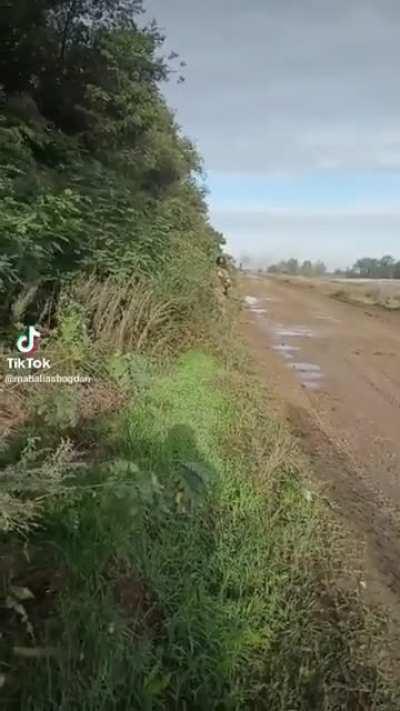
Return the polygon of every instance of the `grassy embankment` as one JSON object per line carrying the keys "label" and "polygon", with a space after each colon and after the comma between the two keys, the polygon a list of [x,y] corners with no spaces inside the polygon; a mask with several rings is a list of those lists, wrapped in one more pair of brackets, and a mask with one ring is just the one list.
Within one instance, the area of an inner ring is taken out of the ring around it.
{"label": "grassy embankment", "polygon": [[[318,501],[308,491],[299,451],[287,430],[271,418],[260,385],[231,339],[224,343],[224,357],[206,348],[191,350],[161,366],[146,356],[135,354],[112,358],[112,388],[124,401],[110,412],[74,426],[68,412],[58,419],[50,417],[43,437],[43,421],[28,420],[5,458],[17,458],[18,447],[40,427],[42,447],[50,446],[64,421],[64,434],[76,455],[59,465],[74,478],[65,480],[65,490],[43,504],[40,526],[26,541],[26,557],[7,594],[14,601],[5,612],[2,654],[6,682],[2,692],[7,707],[28,710],[210,708],[321,709],[396,709],[374,656],[375,632],[356,595],[340,592],[335,586],[338,564]],[[25,473],[33,466],[29,454],[25,452]],[[30,591],[35,597],[21,600],[20,590]],[[58,477],[54,455],[47,463]]]}

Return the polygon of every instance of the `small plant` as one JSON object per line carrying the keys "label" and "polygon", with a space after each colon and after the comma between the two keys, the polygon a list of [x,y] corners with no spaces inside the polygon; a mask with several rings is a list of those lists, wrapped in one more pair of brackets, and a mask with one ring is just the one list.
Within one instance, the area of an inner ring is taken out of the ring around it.
{"label": "small plant", "polygon": [[29,437],[17,462],[8,465],[0,470],[0,530],[6,532],[15,531],[20,533],[25,532],[38,524],[41,512],[45,503],[52,499],[67,496],[70,492],[68,483],[74,476],[77,468],[82,468],[82,464],[75,462],[75,454],[72,444],[67,440],[62,440],[54,451],[40,448],[40,439],[36,437]]}
{"label": "small plant", "polygon": [[89,360],[90,356],[91,345],[87,330],[86,315],[83,307],[79,304],[61,299],[58,309],[59,313],[59,321],[57,345],[63,362],[68,364],[72,367],[83,365]]}
{"label": "small plant", "polygon": [[40,392],[32,402],[31,410],[40,420],[43,426],[48,430],[62,433],[68,430],[74,429],[78,424],[80,417],[80,391],[67,386],[59,386],[56,388],[52,387],[51,389],[44,392]]}

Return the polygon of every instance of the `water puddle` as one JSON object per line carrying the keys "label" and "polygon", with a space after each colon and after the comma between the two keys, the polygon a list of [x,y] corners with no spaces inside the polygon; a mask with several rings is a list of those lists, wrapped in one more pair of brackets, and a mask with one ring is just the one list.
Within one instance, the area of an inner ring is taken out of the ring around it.
{"label": "water puddle", "polygon": [[250,311],[257,314],[263,314],[268,313],[266,309],[261,307],[260,304],[267,300],[264,298],[259,298],[251,296],[246,296],[244,300],[249,308]]}
{"label": "water puddle", "polygon": [[275,330],[276,335],[283,338],[309,338],[313,337],[314,333],[310,328],[300,327],[288,328],[279,328]]}
{"label": "water puddle", "polygon": [[296,362],[291,365],[291,367],[301,374],[305,374],[309,377],[322,377],[320,366],[311,363],[305,362]]}
{"label": "water puddle", "polygon": [[256,297],[250,296],[246,296],[244,300],[245,300],[246,304],[250,306],[254,306],[259,303],[259,299]]}
{"label": "water puddle", "polygon": [[290,360],[294,357],[293,353],[297,352],[301,349],[299,347],[284,343],[280,344],[272,347],[273,350],[279,353],[286,359]]}
{"label": "water puddle", "polygon": [[290,352],[299,351],[301,347],[283,343],[272,347],[274,348],[273,349],[279,352]]}
{"label": "water puddle", "polygon": [[289,364],[289,366],[291,369],[295,370],[303,386],[308,389],[316,390],[320,387],[320,382],[323,377],[320,366],[316,364],[311,363],[307,362],[297,362]]}

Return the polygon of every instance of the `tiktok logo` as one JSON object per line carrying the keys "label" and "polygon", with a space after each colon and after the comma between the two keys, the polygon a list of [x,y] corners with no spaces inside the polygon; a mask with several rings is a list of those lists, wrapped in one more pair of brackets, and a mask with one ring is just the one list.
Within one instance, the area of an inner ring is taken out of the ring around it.
{"label": "tiktok logo", "polygon": [[23,334],[18,338],[17,343],[17,347],[19,352],[25,354],[31,354],[37,351],[39,343],[41,337],[41,333],[31,325],[28,330],[28,334]]}

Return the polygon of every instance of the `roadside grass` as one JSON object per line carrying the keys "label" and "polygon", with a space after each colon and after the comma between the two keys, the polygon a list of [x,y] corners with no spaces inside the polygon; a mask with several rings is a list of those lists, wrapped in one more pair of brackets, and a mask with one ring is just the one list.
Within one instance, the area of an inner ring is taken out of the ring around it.
{"label": "roadside grass", "polygon": [[[344,709],[400,709],[375,655],[379,634],[377,617],[367,615],[356,593],[341,592],[335,582],[341,567],[330,538],[332,532],[304,477],[302,457],[286,428],[270,417],[257,379],[244,366],[243,355],[237,352],[237,367],[231,354],[228,365],[210,355],[195,351],[187,353],[162,373],[150,368],[146,386],[136,392],[130,404],[110,417],[99,433],[107,462],[87,464],[70,496],[50,503],[41,528],[30,538],[34,550],[42,550],[42,560],[32,560],[29,575],[12,582],[32,587],[35,571],[44,566],[44,550],[61,585],[45,583],[54,592],[43,611],[44,590],[35,590],[35,598],[24,602],[28,620],[32,620],[34,638],[19,628],[18,644],[38,648],[38,658],[2,657],[11,669],[2,693],[5,708],[33,711],[103,711],[141,709],[257,709],[313,711]],[[6,613],[6,624],[23,627],[14,608]]]}

